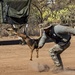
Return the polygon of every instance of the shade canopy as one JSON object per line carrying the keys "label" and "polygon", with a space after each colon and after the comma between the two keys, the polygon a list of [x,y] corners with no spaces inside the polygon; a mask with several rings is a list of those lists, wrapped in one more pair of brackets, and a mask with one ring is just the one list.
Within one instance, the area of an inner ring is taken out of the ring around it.
{"label": "shade canopy", "polygon": [[10,23],[13,24],[11,23],[15,24],[13,23],[18,24],[23,24],[27,23],[28,18],[30,9],[31,0],[2,0],[4,1],[0,1],[0,22],[5,23]]}

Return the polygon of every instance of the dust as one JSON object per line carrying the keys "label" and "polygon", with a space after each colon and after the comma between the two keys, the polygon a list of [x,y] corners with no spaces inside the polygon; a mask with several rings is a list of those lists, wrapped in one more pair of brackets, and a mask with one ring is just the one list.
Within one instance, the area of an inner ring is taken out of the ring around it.
{"label": "dust", "polygon": [[[37,62],[31,61],[30,64],[30,66],[33,71],[42,72],[50,72],[50,70],[52,66],[49,67],[48,65]],[[75,69],[71,68],[64,68],[64,70],[57,73],[55,74],[60,75],[75,75]]]}
{"label": "dust", "polygon": [[62,75],[75,75],[75,71],[64,71],[63,70]]}
{"label": "dust", "polygon": [[40,62],[33,62],[33,60],[30,64],[30,65],[32,69],[32,70],[40,72],[45,72],[49,71],[50,67],[48,65],[39,63]]}
{"label": "dust", "polygon": [[68,68],[70,67],[66,68],[65,68],[63,72],[59,73],[58,75],[62,74],[63,75],[75,75],[75,69],[73,68]]}

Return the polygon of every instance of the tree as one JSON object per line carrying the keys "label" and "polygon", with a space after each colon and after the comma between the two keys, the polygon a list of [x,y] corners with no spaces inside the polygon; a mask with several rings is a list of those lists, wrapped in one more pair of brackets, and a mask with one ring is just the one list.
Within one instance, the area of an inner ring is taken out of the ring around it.
{"label": "tree", "polygon": [[[45,20],[48,20],[48,18],[52,18],[51,17],[55,19],[57,19],[58,12],[60,15],[60,11],[63,9],[65,11],[64,9],[66,8],[69,9],[68,5],[69,7],[69,5],[73,5],[75,1],[73,0],[65,0],[67,1],[63,0],[32,0],[32,13],[34,13],[34,15],[37,19],[38,22],[42,22]],[[47,1],[51,1],[50,2],[52,1],[52,3],[48,3]],[[54,2],[53,3],[53,1],[54,1]],[[35,13],[36,13],[36,14],[35,15]],[[38,21],[38,20],[39,20],[40,21]]]}

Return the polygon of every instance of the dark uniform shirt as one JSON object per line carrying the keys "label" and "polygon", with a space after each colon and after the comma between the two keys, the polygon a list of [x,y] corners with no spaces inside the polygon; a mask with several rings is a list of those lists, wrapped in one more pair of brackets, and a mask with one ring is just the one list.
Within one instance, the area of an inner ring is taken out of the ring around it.
{"label": "dark uniform shirt", "polygon": [[65,31],[64,29],[65,29],[63,26],[59,25],[55,26],[51,26],[49,29],[45,30],[46,35],[52,39],[55,43],[60,45],[63,46],[68,43],[71,38],[71,34],[70,33]]}

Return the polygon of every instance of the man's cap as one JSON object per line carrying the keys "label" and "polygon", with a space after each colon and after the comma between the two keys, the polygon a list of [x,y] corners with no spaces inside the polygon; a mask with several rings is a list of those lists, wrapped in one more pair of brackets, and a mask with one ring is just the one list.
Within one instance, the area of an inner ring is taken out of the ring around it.
{"label": "man's cap", "polygon": [[39,24],[39,27],[42,29],[47,29],[51,27],[53,25],[49,23],[51,22],[45,21],[44,22]]}

